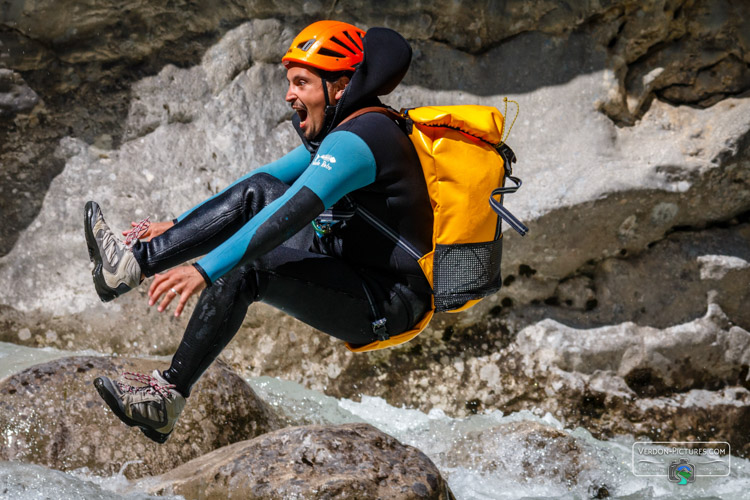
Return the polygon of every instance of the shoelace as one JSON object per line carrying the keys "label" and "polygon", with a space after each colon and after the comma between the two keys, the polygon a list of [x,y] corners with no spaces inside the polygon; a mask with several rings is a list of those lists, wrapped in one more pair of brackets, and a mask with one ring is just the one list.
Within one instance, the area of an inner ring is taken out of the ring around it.
{"label": "shoelace", "polygon": [[170,390],[176,388],[174,384],[160,385],[158,380],[152,376],[145,374],[130,372],[124,372],[123,376],[125,379],[141,383],[146,385],[140,387],[136,387],[117,381],[117,385],[125,392],[135,394],[139,392],[145,392],[149,394],[156,394],[166,399],[168,399],[172,397]]}
{"label": "shoelace", "polygon": [[150,218],[146,217],[137,223],[137,225],[130,230],[126,236],[124,243],[127,248],[131,248],[134,243],[144,234],[146,233],[150,226]]}

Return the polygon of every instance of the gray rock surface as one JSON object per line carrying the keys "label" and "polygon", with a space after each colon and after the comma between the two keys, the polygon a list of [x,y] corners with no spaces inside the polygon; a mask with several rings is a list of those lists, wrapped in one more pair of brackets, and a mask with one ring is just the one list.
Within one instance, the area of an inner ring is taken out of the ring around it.
{"label": "gray rock surface", "polygon": [[[251,55],[253,44],[244,42],[253,26],[257,26],[261,37],[274,26],[274,36],[282,38],[284,31],[279,23],[258,21],[240,28],[227,39],[224,49],[209,51],[205,65],[183,70],[169,65],[157,76],[145,79],[134,86],[134,96],[125,130],[129,140],[118,149],[110,150],[111,142],[106,139],[92,145],[70,136],[59,141],[55,155],[69,166],[53,182],[50,190],[66,194],[47,198],[45,207],[27,233],[31,240],[22,236],[16,247],[20,260],[10,254],[0,259],[0,275],[15,289],[0,301],[12,308],[3,317],[12,332],[28,328],[32,331],[31,340],[48,330],[56,332],[57,346],[65,348],[78,347],[82,323],[94,349],[104,352],[144,352],[164,354],[173,352],[184,325],[165,315],[154,314],[144,309],[145,293],[142,289],[113,304],[101,305],[93,292],[81,231],[82,207],[87,199],[98,199],[112,228],[129,228],[129,222],[150,214],[153,220],[170,220],[202,199],[211,195],[254,166],[270,161],[293,146],[292,130],[285,121],[291,114],[283,99],[283,73],[276,64],[257,63],[234,76],[234,63],[225,61],[225,53]],[[122,314],[135,319],[134,328],[111,330],[112,319]],[[63,286],[45,286],[43,294],[37,283],[51,279]],[[35,240],[40,237],[54,239],[54,244],[40,245]],[[2,337],[13,342],[20,340],[6,329]],[[266,97],[258,100],[257,89],[268,89]],[[276,58],[280,58],[284,46],[278,45]],[[222,81],[218,76],[223,70],[228,76]],[[258,57],[269,57],[258,48]]]}
{"label": "gray rock surface", "polygon": [[529,376],[555,368],[568,372],[591,375],[605,371],[624,379],[635,392],[645,395],[667,392],[680,392],[696,387],[710,385],[712,381],[739,379],[750,362],[750,332],[732,325],[716,305],[710,305],[706,316],[693,322],[660,330],[628,323],[583,331],[568,327],[552,320],[545,320],[522,330],[515,341],[517,351],[535,366],[533,370],[526,372]]}
{"label": "gray rock surface", "polygon": [[415,448],[405,445],[367,424],[347,424],[338,426],[315,426],[293,427],[266,434],[252,440],[236,443],[200,457],[156,478],[145,480],[142,484],[155,494],[178,494],[188,499],[207,498],[283,499],[289,498],[338,499],[384,498],[395,499],[435,499],[446,500],[454,498],[439,471],[428,457]]}
{"label": "gray rock surface", "polygon": [[0,119],[12,117],[18,113],[31,110],[39,101],[39,96],[28,86],[20,75],[12,70],[0,68]]}
{"label": "gray rock surface", "polygon": [[94,388],[93,381],[100,374],[115,379],[124,371],[150,372],[156,368],[164,368],[164,362],[129,358],[71,357],[37,365],[5,379],[0,384],[0,459],[30,462],[65,471],[86,467],[94,474],[110,476],[124,468],[124,475],[129,478],[160,474],[196,457],[238,441],[242,441],[282,427],[284,423],[268,405],[258,398],[244,380],[220,363],[213,365],[198,383],[173,433],[165,444],[159,445],[148,439],[137,429],[126,426],[111,413]]}

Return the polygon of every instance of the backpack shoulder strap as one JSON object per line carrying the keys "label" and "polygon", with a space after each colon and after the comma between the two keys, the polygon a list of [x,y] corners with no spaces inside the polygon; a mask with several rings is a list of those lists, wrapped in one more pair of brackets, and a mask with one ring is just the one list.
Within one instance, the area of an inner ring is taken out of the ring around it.
{"label": "backpack shoulder strap", "polygon": [[[394,230],[364,208],[358,205],[347,196],[346,198],[350,204],[354,207],[355,213],[365,220],[369,224],[385,236],[391,240],[404,251],[418,261],[423,256],[413,245],[402,237]],[[391,108],[371,106],[359,109],[342,120],[339,125],[344,123],[364,114],[373,112],[383,114],[392,119],[397,125],[401,126],[405,117]]]}
{"label": "backpack shoulder strap", "polygon": [[368,107],[362,108],[352,113],[339,123],[339,125],[347,122],[355,118],[367,113],[375,112],[386,115],[393,120],[396,121],[403,118],[399,113],[394,110],[390,108],[382,107],[372,106]]}

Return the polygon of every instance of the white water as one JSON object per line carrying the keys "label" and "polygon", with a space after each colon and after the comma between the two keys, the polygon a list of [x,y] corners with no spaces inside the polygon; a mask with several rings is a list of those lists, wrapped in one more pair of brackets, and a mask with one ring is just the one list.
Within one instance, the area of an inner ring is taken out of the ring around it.
{"label": "white water", "polygon": [[[417,447],[431,458],[448,482],[458,500],[559,498],[564,499],[581,499],[594,497],[601,486],[606,485],[611,499],[717,499],[734,500],[747,499],[750,488],[750,461],[733,458],[731,476],[714,478],[698,477],[695,483],[679,486],[668,481],[666,477],[635,477],[631,470],[631,451],[634,440],[625,436],[611,442],[594,439],[586,429],[565,430],[550,414],[540,418],[526,411],[505,415],[498,410],[461,419],[451,418],[438,409],[426,414],[417,410],[393,407],[382,399],[363,396],[361,402],[338,400],[303,388],[297,384],[267,377],[261,377],[249,381],[258,394],[279,410],[294,418],[308,423],[337,424],[352,422],[367,422],[406,444]],[[558,474],[528,478],[526,463],[543,464],[546,469],[575,469],[573,464],[555,461],[547,449],[518,449],[518,437],[491,431],[500,425],[524,421],[534,422],[565,433],[574,438],[588,462],[596,464],[595,468],[579,473],[577,484],[569,484]],[[484,439],[490,442],[483,447],[484,454],[456,465],[452,452],[475,449],[473,441]]]}
{"label": "white water", "polygon": [[[564,429],[552,416],[538,417],[527,411],[506,415],[496,411],[460,419],[448,417],[438,409],[426,414],[417,410],[392,407],[380,398],[363,396],[361,402],[338,400],[304,388],[295,383],[266,377],[249,380],[256,392],[278,410],[302,423],[319,424],[337,424],[366,421],[406,444],[419,448],[433,460],[459,500],[488,499],[536,499],[547,498],[578,499],[591,498],[604,485],[612,499],[745,499],[750,488],[750,461],[733,458],[730,477],[697,477],[696,482],[682,487],[669,482],[666,477],[635,477],[631,471],[632,438],[622,437],[612,441],[595,440],[585,429]],[[24,500],[39,499],[154,499],[119,473],[111,477],[97,477],[85,469],[65,473],[40,466],[15,462],[0,462],[0,498]],[[578,460],[592,465],[578,473],[576,481],[566,481],[564,472],[578,469],[568,456],[553,453],[545,446],[537,447],[519,446],[520,436],[496,431],[497,426],[524,421],[539,424],[564,433],[573,438],[580,451]],[[0,379],[36,363],[72,354],[59,351],[30,349],[0,342]],[[529,463],[548,472],[529,475]],[[477,456],[470,453],[479,443],[483,452]]]}

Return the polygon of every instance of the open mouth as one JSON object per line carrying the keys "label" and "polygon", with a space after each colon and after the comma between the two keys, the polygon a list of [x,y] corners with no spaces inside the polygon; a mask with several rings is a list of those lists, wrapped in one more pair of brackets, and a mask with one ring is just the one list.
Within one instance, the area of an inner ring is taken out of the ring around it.
{"label": "open mouth", "polygon": [[300,128],[303,129],[305,128],[308,115],[306,109],[295,107],[294,108],[294,109],[297,113],[299,117],[300,121]]}

